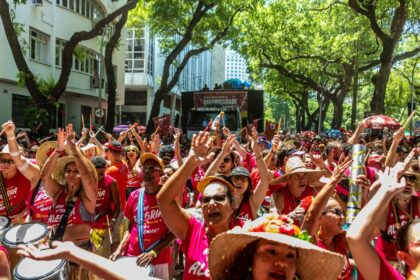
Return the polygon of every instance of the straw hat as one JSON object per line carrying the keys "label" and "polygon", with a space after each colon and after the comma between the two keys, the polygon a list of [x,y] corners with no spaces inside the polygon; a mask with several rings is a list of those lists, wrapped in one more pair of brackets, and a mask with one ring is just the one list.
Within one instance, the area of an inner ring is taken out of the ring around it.
{"label": "straw hat", "polygon": [[221,183],[225,185],[233,192],[234,192],[234,188],[231,182],[229,182],[229,178],[226,177],[221,175],[217,175],[219,176],[208,176],[202,179],[197,185],[197,190],[202,193],[203,193],[205,188],[211,183],[213,182],[217,182]]}
{"label": "straw hat", "polygon": [[0,153],[0,155],[5,154],[10,154],[10,152],[8,144],[6,144],[2,149]]}
{"label": "straw hat", "polygon": [[98,147],[94,144],[92,143],[88,143],[88,144],[80,148],[80,149],[83,153],[83,154],[88,150],[92,148],[95,148],[95,155],[100,155],[100,151]]}
{"label": "straw hat", "polygon": [[[65,167],[70,163],[75,162],[74,157],[72,156],[65,156],[58,159],[53,171],[52,176],[52,177],[55,181],[61,185],[65,185],[64,172],[65,174]],[[86,159],[83,159],[87,166],[89,171],[93,176],[95,181],[98,182],[98,178],[95,166],[92,163],[92,162]]]}
{"label": "straw hat", "polygon": [[[241,228],[237,227],[225,233],[218,235],[212,242],[209,249],[208,262],[211,278],[214,280],[228,279],[235,270],[234,268],[244,264],[236,263],[246,247],[254,241],[265,240],[290,246],[298,250],[297,268],[297,272],[301,280],[336,280],[340,274],[344,266],[345,262],[344,256],[318,247],[307,241],[298,238],[286,230],[282,230],[276,231],[282,226],[278,224],[284,224],[280,219],[285,219],[278,216],[267,225],[261,227],[261,218],[250,223],[253,224],[260,224],[259,226]],[[287,228],[293,226],[285,224]]]}
{"label": "straw hat", "polygon": [[270,182],[270,185],[278,185],[279,183],[283,183],[287,181],[287,180],[292,174],[301,173],[305,173],[308,179],[308,183],[312,183],[319,180],[322,176],[329,177],[330,175],[328,171],[324,170],[318,170],[310,169],[306,168],[305,163],[298,157],[293,157],[289,158],[286,164],[286,174],[280,177],[275,179]]}
{"label": "straw hat", "polygon": [[144,162],[149,159],[151,159],[157,162],[160,166],[163,171],[164,167],[164,164],[161,158],[152,153],[143,153],[140,158],[140,163],[143,167]]}
{"label": "straw hat", "polygon": [[[40,145],[36,153],[36,161],[38,165],[38,166],[42,167],[45,163],[49,156],[53,153],[57,146],[58,141],[49,141]],[[59,156],[61,157],[65,156],[69,156],[71,155],[71,151],[69,147],[65,145],[64,152]]]}

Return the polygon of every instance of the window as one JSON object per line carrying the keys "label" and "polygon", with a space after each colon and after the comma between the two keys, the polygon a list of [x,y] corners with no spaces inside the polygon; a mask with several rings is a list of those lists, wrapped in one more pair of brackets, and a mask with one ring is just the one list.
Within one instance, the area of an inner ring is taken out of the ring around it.
{"label": "window", "polygon": [[140,29],[132,29],[127,32],[126,43],[127,49],[126,47],[125,62],[125,68],[126,72],[130,72],[143,73],[145,72],[145,46],[146,48],[145,39],[145,27]]}
{"label": "window", "polygon": [[25,120],[24,114],[24,110],[31,104],[30,99],[29,97],[15,94],[12,94],[12,118],[14,123],[16,127],[25,127],[27,126]]}
{"label": "window", "polygon": [[30,29],[30,58],[36,61],[43,63],[48,64],[48,47],[49,37],[33,29]]}
{"label": "window", "polygon": [[56,39],[56,45],[55,62],[55,66],[62,66],[62,56],[65,44],[65,41],[60,39]]}
{"label": "window", "polygon": [[147,105],[147,93],[146,91],[136,92],[130,91],[126,91],[125,94],[125,105],[145,106]]}

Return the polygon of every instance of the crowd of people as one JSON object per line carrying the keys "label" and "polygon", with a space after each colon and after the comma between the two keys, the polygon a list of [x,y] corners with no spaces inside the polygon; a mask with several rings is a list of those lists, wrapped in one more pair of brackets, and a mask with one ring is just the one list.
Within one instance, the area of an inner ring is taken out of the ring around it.
{"label": "crowd of people", "polygon": [[[159,279],[172,279],[181,272],[183,279],[255,279],[332,279],[420,279],[420,137],[405,137],[403,126],[391,136],[375,137],[365,131],[366,125],[362,120],[354,132],[333,138],[309,133],[291,133],[278,131],[271,140],[258,134],[255,127],[246,128],[242,139],[218,124],[213,132],[201,131],[188,142],[181,133],[147,136],[135,124],[118,135],[102,132],[108,139],[100,142],[91,128],[76,133],[71,124],[55,133],[54,137],[39,142],[16,130],[14,123],[10,120],[1,126],[5,141],[0,153],[0,236],[3,244],[0,248],[0,279],[39,279],[30,272],[20,278],[19,265],[23,260],[40,261],[65,260],[65,279],[146,279],[150,276]],[[356,146],[365,148],[366,152],[362,162],[354,164]],[[355,167],[362,171],[356,176],[352,175]],[[121,260],[127,260],[132,264],[127,266]]]}

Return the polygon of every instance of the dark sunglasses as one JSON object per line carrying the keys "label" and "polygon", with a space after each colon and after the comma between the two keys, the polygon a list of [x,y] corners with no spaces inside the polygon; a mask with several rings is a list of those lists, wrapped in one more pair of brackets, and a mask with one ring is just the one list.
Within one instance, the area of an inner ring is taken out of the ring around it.
{"label": "dark sunglasses", "polygon": [[130,149],[126,150],[127,154],[129,152],[138,152],[134,149]]}
{"label": "dark sunglasses", "polygon": [[213,200],[217,203],[220,203],[225,201],[226,199],[226,194],[222,194],[224,195],[205,196],[203,196],[202,201],[203,204],[209,204],[211,200]]}
{"label": "dark sunglasses", "polygon": [[14,162],[12,159],[8,160],[2,159],[1,161],[0,159],[0,163],[3,164],[7,164],[11,165],[15,163]]}
{"label": "dark sunglasses", "polygon": [[227,163],[231,161],[231,158],[229,157],[225,158],[223,160],[224,163]]}
{"label": "dark sunglasses", "polygon": [[401,176],[406,179],[408,181],[412,182],[412,183],[416,182],[417,179],[416,176],[405,175]]}
{"label": "dark sunglasses", "polygon": [[344,216],[345,214],[345,212],[338,208],[337,208],[330,210],[322,212],[324,213],[322,214],[331,213],[337,216]]}

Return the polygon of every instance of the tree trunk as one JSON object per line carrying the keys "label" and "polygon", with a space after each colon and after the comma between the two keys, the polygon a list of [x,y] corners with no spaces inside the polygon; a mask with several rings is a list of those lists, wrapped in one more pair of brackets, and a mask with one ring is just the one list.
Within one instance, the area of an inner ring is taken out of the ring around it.
{"label": "tree trunk", "polygon": [[155,129],[154,125],[153,118],[158,117],[160,113],[160,107],[164,96],[168,93],[161,88],[159,88],[155,94],[152,106],[151,112],[149,116],[149,120],[148,120],[146,132],[149,134],[153,133]]}
{"label": "tree trunk", "polygon": [[342,126],[343,116],[343,102],[341,102],[337,100],[337,102],[333,102],[334,110],[333,118],[331,126],[333,127],[331,128],[339,128]]}
{"label": "tree trunk", "polygon": [[116,47],[121,36],[121,31],[127,21],[128,11],[123,13],[121,17],[115,26],[114,33],[106,47],[105,54],[105,64],[107,79],[108,100],[108,104],[107,117],[105,127],[105,131],[112,131],[115,124],[115,120],[116,86],[116,80],[115,73],[113,65],[112,60],[113,53]]}

